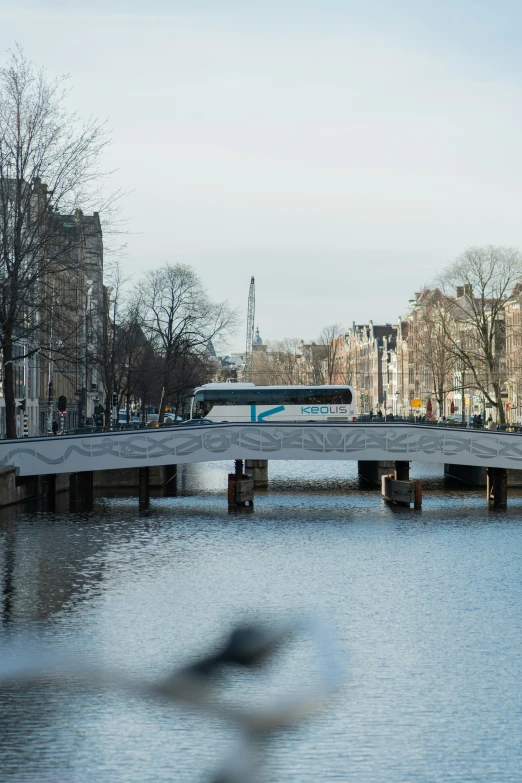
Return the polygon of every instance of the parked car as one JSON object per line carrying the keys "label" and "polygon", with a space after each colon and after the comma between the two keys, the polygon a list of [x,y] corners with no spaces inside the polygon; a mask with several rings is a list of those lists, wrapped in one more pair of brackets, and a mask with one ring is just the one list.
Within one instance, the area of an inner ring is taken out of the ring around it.
{"label": "parked car", "polygon": [[198,418],[200,419],[190,419],[183,421],[182,421],[180,426],[193,425],[201,425],[214,424],[214,421],[210,419],[202,418]]}
{"label": "parked car", "polygon": [[183,420],[181,416],[171,413],[166,413],[165,416],[163,424],[168,426],[181,423]]}

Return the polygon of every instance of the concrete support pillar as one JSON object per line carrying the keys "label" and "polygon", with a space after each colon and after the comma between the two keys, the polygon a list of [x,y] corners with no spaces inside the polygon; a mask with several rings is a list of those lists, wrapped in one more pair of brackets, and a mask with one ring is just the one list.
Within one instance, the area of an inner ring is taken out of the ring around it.
{"label": "concrete support pillar", "polygon": [[42,476],[42,501],[43,509],[46,511],[54,512],[56,508],[56,474],[48,474]]}
{"label": "concrete support pillar", "polygon": [[409,481],[409,469],[410,465],[409,461],[395,461],[394,465],[395,471],[395,479],[401,481]]}
{"label": "concrete support pillar", "polygon": [[245,460],[245,472],[253,477],[255,488],[268,488],[268,460]]}
{"label": "concrete support pillar", "polygon": [[366,461],[358,460],[358,472],[359,476],[369,483],[381,486],[382,478],[383,476],[391,474],[393,472],[395,464],[393,461]]}
{"label": "concrete support pillar", "polygon": [[462,483],[474,486],[486,486],[486,469],[480,466],[460,465],[448,463],[444,463],[444,476],[461,481]]}
{"label": "concrete support pillar", "polygon": [[487,501],[495,508],[507,508],[507,469],[501,468],[495,468],[487,467]]}
{"label": "concrete support pillar", "polygon": [[228,504],[230,509],[248,505],[253,507],[254,491],[254,479],[250,476],[243,473],[243,460],[235,460],[235,472],[228,474]]}
{"label": "concrete support pillar", "polygon": [[69,477],[69,511],[91,510],[93,503],[93,471],[85,471],[83,472],[71,473]]}
{"label": "concrete support pillar", "polygon": [[172,464],[163,466],[163,477],[162,490],[165,495],[173,496],[177,494],[177,464]]}
{"label": "concrete support pillar", "polygon": [[150,483],[149,466],[139,467],[139,479],[138,483],[139,503],[139,508],[144,508],[148,507],[150,499]]}

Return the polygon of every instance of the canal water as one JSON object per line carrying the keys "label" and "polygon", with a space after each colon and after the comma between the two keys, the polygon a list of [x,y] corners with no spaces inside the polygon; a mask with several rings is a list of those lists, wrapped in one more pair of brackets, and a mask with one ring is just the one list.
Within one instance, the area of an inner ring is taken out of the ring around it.
{"label": "canal water", "polygon": [[[416,464],[411,471],[425,483],[422,512],[389,507],[381,502],[378,491],[360,488],[353,463],[270,463],[270,489],[258,493],[253,513],[229,513],[226,506],[226,463],[180,467],[177,497],[153,497],[149,512],[139,512],[137,498],[124,493],[97,498],[92,514],[46,514],[28,506],[3,511],[0,517],[1,636],[5,639],[30,631],[59,646],[146,677],[158,676],[209,648],[236,622],[261,618],[267,622],[313,613],[331,626],[344,662],[346,680],[331,708],[301,729],[277,737],[269,761],[269,781],[295,782],[344,781],[362,783],[520,783],[522,772],[522,495],[511,490],[507,513],[486,509],[484,490],[446,488],[439,468]],[[204,781],[235,740],[227,727],[171,706],[101,693],[33,686],[11,688],[0,696],[0,780],[88,783],[150,783]],[[235,694],[250,704],[296,685],[306,689],[314,677],[316,664],[304,640],[275,662],[266,675],[236,675],[231,683]]]}

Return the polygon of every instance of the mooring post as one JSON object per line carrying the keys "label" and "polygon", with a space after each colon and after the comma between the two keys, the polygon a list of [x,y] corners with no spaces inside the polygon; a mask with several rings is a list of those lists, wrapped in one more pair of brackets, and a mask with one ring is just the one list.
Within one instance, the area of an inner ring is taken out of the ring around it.
{"label": "mooring post", "polygon": [[254,480],[254,484],[255,488],[268,488],[268,460],[245,460],[245,473],[252,476]]}
{"label": "mooring post", "polygon": [[138,482],[139,502],[139,507],[144,508],[148,507],[150,499],[150,483],[149,466],[143,466],[139,468]]}
{"label": "mooring post", "polygon": [[503,468],[487,467],[487,502],[495,508],[503,509],[507,507],[507,469]]}
{"label": "mooring post", "polygon": [[422,485],[421,481],[415,481],[414,496],[414,508],[420,509],[422,506]]}
{"label": "mooring post", "polygon": [[243,474],[243,460],[235,460],[235,473],[228,473],[228,502],[229,508],[236,508],[240,506],[253,505],[254,491],[254,479],[250,476]]}

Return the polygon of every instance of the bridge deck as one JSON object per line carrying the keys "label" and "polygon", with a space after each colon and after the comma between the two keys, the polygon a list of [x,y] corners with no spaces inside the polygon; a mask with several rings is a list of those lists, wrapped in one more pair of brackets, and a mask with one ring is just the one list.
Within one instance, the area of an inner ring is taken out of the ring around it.
{"label": "bridge deck", "polygon": [[317,424],[313,423],[299,424],[290,423],[270,424],[244,423],[180,426],[162,428],[0,441],[0,467],[15,466],[20,476],[31,475],[126,468],[135,467],[239,459],[297,460],[403,460],[508,468],[522,468],[522,435],[504,432],[454,428],[445,426],[385,422],[375,423]]}

